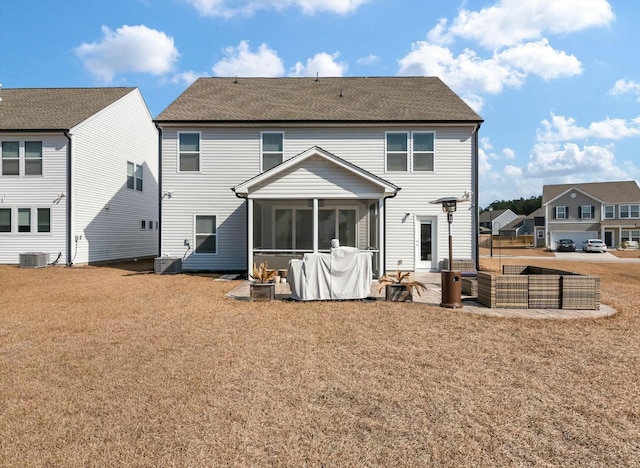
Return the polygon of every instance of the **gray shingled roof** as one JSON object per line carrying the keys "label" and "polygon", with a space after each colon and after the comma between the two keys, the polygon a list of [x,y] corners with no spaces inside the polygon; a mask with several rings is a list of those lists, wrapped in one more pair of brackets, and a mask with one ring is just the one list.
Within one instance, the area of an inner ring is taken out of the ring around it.
{"label": "gray shingled roof", "polygon": [[547,203],[571,188],[577,188],[605,202],[611,203],[640,202],[640,189],[636,181],[617,181],[613,182],[600,182],[552,185],[545,185],[543,188],[543,205]]}
{"label": "gray shingled roof", "polygon": [[30,88],[0,89],[0,130],[68,130],[135,89],[131,87],[125,88],[109,87],[111,88]]}
{"label": "gray shingled roof", "polygon": [[331,78],[199,78],[163,111],[156,118],[156,122],[291,122],[295,121],[322,122],[330,121],[339,122],[482,122],[481,117],[437,77],[342,77]]}

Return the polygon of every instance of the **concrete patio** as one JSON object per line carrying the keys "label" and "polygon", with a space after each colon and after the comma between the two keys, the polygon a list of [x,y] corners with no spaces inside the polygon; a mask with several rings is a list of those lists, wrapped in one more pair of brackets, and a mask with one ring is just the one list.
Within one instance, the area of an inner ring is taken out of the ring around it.
{"label": "concrete patio", "polygon": [[[508,318],[551,319],[572,319],[585,318],[589,319],[600,318],[614,315],[616,310],[602,303],[599,310],[537,309],[507,309],[486,307],[478,303],[476,298],[462,295],[463,307],[458,309],[448,309],[456,312]],[[440,273],[421,272],[410,275],[412,279],[423,282],[427,287],[427,291],[420,296],[413,298],[414,303],[439,307],[442,292],[441,285]],[[227,294],[227,296],[237,300],[250,301],[250,281],[245,281]],[[276,300],[289,300],[291,292],[288,283],[276,283]],[[367,300],[384,300],[383,292],[378,292],[378,281],[374,280],[371,284],[371,294]]]}

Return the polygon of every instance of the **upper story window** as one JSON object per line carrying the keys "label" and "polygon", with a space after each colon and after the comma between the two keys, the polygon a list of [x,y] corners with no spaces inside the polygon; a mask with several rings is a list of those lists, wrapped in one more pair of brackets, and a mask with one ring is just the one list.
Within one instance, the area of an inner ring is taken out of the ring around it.
{"label": "upper story window", "polygon": [[567,219],[568,217],[568,207],[564,206],[559,206],[555,207],[555,218],[558,219]]}
{"label": "upper story window", "polygon": [[619,218],[623,219],[628,218],[640,218],[640,204],[631,204],[629,205],[619,205]]}
{"label": "upper story window", "polygon": [[25,148],[24,175],[43,175],[43,164],[42,141],[25,141]]}
{"label": "upper story window", "polygon": [[178,133],[179,141],[179,172],[200,172],[200,133]]}
{"label": "upper story window", "polygon": [[413,171],[421,171],[434,172],[434,133],[423,133],[413,132]]}
{"label": "upper story window", "polygon": [[127,162],[127,188],[132,189],[139,191],[143,191],[143,166],[135,164],[131,162]]}
{"label": "upper story window", "polygon": [[20,175],[19,166],[19,142],[15,141],[6,141],[2,143],[2,175]]}
{"label": "upper story window", "polygon": [[614,219],[615,217],[615,206],[613,205],[605,205],[604,208],[604,218],[607,219]]}
{"label": "upper story window", "polygon": [[[24,156],[23,175],[27,176],[36,175],[43,175],[43,150],[41,141],[24,141]],[[21,145],[19,141],[4,141],[2,144],[2,153],[1,157],[2,163],[2,175],[14,175],[19,176],[21,173],[20,167]]]}
{"label": "upper story window", "polygon": [[283,162],[283,146],[284,134],[281,132],[263,132],[261,135],[261,156],[262,172],[266,171]]}
{"label": "upper story window", "polygon": [[388,132],[386,135],[386,172],[406,172],[408,169],[408,133],[404,132]]}
{"label": "upper story window", "polygon": [[586,205],[582,205],[580,208],[580,218],[583,219],[593,219],[594,215],[594,210],[595,212],[594,206]]}

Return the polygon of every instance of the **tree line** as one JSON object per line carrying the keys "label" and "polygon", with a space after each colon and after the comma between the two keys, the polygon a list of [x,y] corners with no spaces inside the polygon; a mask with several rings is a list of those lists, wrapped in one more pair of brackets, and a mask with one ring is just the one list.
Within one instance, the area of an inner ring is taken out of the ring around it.
{"label": "tree line", "polygon": [[528,215],[537,209],[541,207],[542,201],[542,196],[538,196],[536,197],[531,197],[527,199],[519,198],[521,199],[493,201],[489,206],[481,209],[481,213],[491,207],[495,210],[504,210],[509,209],[518,215]]}

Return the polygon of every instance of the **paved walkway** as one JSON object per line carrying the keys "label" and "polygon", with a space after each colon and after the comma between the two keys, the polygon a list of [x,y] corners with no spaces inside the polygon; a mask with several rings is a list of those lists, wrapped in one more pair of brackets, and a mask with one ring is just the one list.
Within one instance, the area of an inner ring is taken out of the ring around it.
{"label": "paved walkway", "polygon": [[[462,296],[463,307],[458,309],[449,309],[458,312],[498,317],[540,319],[556,319],[599,318],[614,315],[617,311],[609,306],[601,304],[599,310],[536,309],[512,309],[490,308],[480,304],[473,298]],[[438,307],[441,302],[441,284],[440,273],[412,273],[412,278],[422,282],[427,286],[427,291],[422,293],[422,297],[413,297],[414,303],[422,303]],[[250,294],[249,281],[245,281],[226,295],[239,300],[249,300]],[[276,300],[285,300],[289,298],[291,293],[288,283],[277,283],[276,288]],[[378,292],[378,281],[374,280],[371,286],[371,298],[378,300],[383,300],[383,294]]]}

